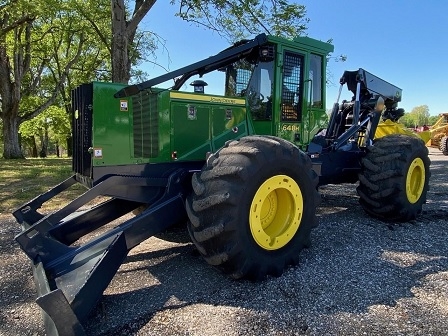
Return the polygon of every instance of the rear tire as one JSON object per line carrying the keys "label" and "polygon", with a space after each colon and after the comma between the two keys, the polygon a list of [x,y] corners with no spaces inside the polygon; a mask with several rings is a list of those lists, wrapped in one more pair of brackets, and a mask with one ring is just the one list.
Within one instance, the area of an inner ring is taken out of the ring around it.
{"label": "rear tire", "polygon": [[373,146],[369,147],[366,157],[362,159],[362,173],[358,175],[360,183],[357,189],[361,205],[368,214],[384,221],[391,221],[404,222],[414,219],[422,210],[422,206],[426,201],[430,172],[430,160],[428,156],[428,150],[421,139],[403,135],[395,134],[376,139]]}
{"label": "rear tire", "polygon": [[319,197],[316,187],[318,179],[311,167],[311,162],[307,155],[290,143],[282,139],[271,137],[249,136],[237,141],[230,141],[218,152],[210,156],[201,172],[192,177],[193,193],[187,200],[187,210],[190,220],[188,226],[190,237],[205,260],[235,278],[263,279],[268,275],[280,276],[287,265],[298,264],[299,253],[303,248],[309,245],[311,228],[317,226],[315,212]]}
{"label": "rear tire", "polygon": [[442,152],[444,155],[448,155],[448,136],[443,136],[441,139],[440,145],[439,148]]}

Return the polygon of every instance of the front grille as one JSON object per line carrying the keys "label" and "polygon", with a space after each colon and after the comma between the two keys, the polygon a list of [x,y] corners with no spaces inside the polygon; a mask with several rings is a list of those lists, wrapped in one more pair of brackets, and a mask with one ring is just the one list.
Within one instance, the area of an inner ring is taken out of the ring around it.
{"label": "front grille", "polygon": [[159,156],[159,142],[158,121],[159,117],[158,110],[158,95],[154,93],[142,92],[132,98],[134,144],[134,158],[153,158]]}
{"label": "front grille", "polygon": [[84,176],[91,177],[92,160],[88,149],[92,147],[92,121],[93,99],[93,84],[84,84],[79,86],[71,92],[72,106],[72,121],[73,143],[73,151],[72,170]]}

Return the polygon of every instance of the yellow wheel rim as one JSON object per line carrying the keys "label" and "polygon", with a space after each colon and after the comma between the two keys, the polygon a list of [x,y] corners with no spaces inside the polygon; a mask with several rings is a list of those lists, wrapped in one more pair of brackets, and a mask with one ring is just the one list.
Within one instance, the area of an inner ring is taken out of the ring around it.
{"label": "yellow wheel rim", "polygon": [[251,204],[249,219],[250,227],[252,235],[257,244],[264,249],[269,250],[274,250],[279,249],[286,245],[295,235],[300,225],[304,208],[303,207],[303,197],[300,189],[298,185],[291,177],[284,175],[276,175],[265,181],[258,189]]}
{"label": "yellow wheel rim", "polygon": [[415,158],[412,162],[408,170],[406,181],[406,194],[409,202],[413,204],[417,202],[420,198],[422,194],[425,182],[425,167],[423,162],[421,158]]}

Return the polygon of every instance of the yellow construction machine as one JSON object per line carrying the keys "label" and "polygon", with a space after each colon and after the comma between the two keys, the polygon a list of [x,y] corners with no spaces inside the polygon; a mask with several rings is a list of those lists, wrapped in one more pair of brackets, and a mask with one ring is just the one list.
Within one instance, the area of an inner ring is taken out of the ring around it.
{"label": "yellow construction machine", "polygon": [[429,146],[438,148],[442,151],[444,155],[448,155],[448,113],[441,113],[436,123],[429,128],[430,138],[426,144]]}

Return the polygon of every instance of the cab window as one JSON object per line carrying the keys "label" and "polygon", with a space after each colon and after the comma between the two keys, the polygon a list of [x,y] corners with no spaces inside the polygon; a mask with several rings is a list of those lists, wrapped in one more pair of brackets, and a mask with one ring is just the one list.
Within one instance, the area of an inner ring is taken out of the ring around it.
{"label": "cab window", "polygon": [[273,82],[273,73],[274,61],[269,62],[258,63],[253,72],[248,86],[246,95],[249,108],[251,112],[253,120],[272,120],[272,104]]}
{"label": "cab window", "polygon": [[323,82],[322,84],[323,79],[322,74],[322,56],[312,54],[310,58],[310,63],[309,78],[311,81],[310,86],[311,84],[311,91],[310,95],[311,99],[311,106],[315,108],[323,108],[323,98],[322,100],[323,93],[322,88]]}

